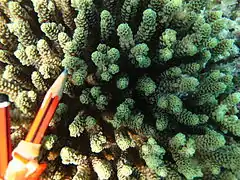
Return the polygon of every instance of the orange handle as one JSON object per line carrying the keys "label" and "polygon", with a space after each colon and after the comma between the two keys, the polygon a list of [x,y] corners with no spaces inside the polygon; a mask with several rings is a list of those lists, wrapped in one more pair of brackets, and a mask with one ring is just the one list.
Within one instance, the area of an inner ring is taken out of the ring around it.
{"label": "orange handle", "polygon": [[67,79],[67,70],[64,70],[58,77],[50,88],[45,96],[41,106],[27,136],[25,140],[29,142],[40,143],[42,138],[55,111],[62,96],[64,85]]}
{"label": "orange handle", "polygon": [[40,107],[40,108],[35,119],[34,120],[32,125],[25,139],[25,141],[32,142],[33,142],[34,139],[36,135],[37,130],[38,132],[39,126],[40,126],[45,115],[49,107],[49,105],[52,99],[50,94],[47,98],[45,104],[44,102],[43,107]]}
{"label": "orange handle", "polygon": [[49,109],[47,111],[45,116],[42,121],[41,125],[40,125],[35,137],[33,140],[33,144],[34,143],[38,144],[42,142],[41,141],[50,122],[54,114],[59,103],[59,99],[57,95],[56,97],[54,97],[50,105],[49,104]]}
{"label": "orange handle", "polygon": [[8,163],[11,159],[11,154],[12,150],[10,132],[10,121],[9,106],[1,108],[0,109],[0,149],[1,147],[0,154],[0,177],[4,177],[4,174],[7,168],[8,164]]}

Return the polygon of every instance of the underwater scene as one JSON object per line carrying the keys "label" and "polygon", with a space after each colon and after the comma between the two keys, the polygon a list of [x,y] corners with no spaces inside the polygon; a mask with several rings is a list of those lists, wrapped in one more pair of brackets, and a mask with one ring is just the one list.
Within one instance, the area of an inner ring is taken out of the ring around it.
{"label": "underwater scene", "polygon": [[240,180],[240,0],[0,0],[0,91],[2,98],[0,96],[0,179],[5,180],[153,180]]}

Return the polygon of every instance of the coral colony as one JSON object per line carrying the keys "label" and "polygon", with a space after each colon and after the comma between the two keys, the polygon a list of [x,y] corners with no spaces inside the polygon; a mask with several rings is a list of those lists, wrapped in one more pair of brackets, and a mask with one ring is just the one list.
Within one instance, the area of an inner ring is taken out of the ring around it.
{"label": "coral colony", "polygon": [[[143,179],[158,180],[162,179],[171,180],[194,179],[215,180],[240,180],[240,124],[239,113],[240,93],[238,89],[240,84],[239,71],[239,37],[240,31],[239,18],[240,13],[237,1],[229,4],[207,0],[18,0],[14,1],[0,0],[0,92],[8,94],[12,102],[12,138],[15,145],[25,137],[34,116],[47,90],[64,68],[68,70],[69,75],[64,90],[64,96],[50,124],[43,143],[40,160],[48,163],[48,167],[43,175],[43,179],[106,180],[136,180]],[[227,6],[232,7],[231,12],[226,12]]]}

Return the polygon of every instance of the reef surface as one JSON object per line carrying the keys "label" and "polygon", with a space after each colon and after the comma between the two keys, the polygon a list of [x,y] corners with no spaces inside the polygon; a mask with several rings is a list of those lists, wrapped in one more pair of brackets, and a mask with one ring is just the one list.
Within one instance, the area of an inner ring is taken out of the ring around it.
{"label": "reef surface", "polygon": [[42,145],[40,160],[49,164],[41,179],[62,179],[85,180],[95,179],[106,180],[116,179],[123,180],[155,179],[178,180],[184,179],[225,180],[240,180],[240,125],[239,112],[240,94],[239,89],[240,81],[239,74],[240,16],[239,3],[235,1],[181,0],[20,0],[14,1],[0,0],[0,93],[6,93],[12,101],[12,138],[14,146],[25,137],[34,116],[46,92],[63,69],[67,69],[69,74],[64,90],[64,95],[50,124]]}

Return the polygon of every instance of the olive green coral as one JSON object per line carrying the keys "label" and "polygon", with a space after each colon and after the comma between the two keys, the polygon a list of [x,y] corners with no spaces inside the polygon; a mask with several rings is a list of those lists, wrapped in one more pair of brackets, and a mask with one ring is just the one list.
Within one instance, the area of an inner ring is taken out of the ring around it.
{"label": "olive green coral", "polygon": [[61,101],[49,125],[49,129],[43,143],[40,160],[46,161],[49,166],[43,175],[43,179],[147,179],[238,179],[239,169],[239,138],[240,134],[239,107],[240,102],[238,69],[239,43],[239,25],[235,3],[226,6],[226,1],[219,1],[193,0],[65,0],[60,1],[54,0],[8,1],[4,0],[0,4],[0,92],[8,94],[12,103],[13,124],[11,128],[14,146],[27,132],[30,122],[21,119],[32,119],[49,87],[64,69],[69,70]]}

